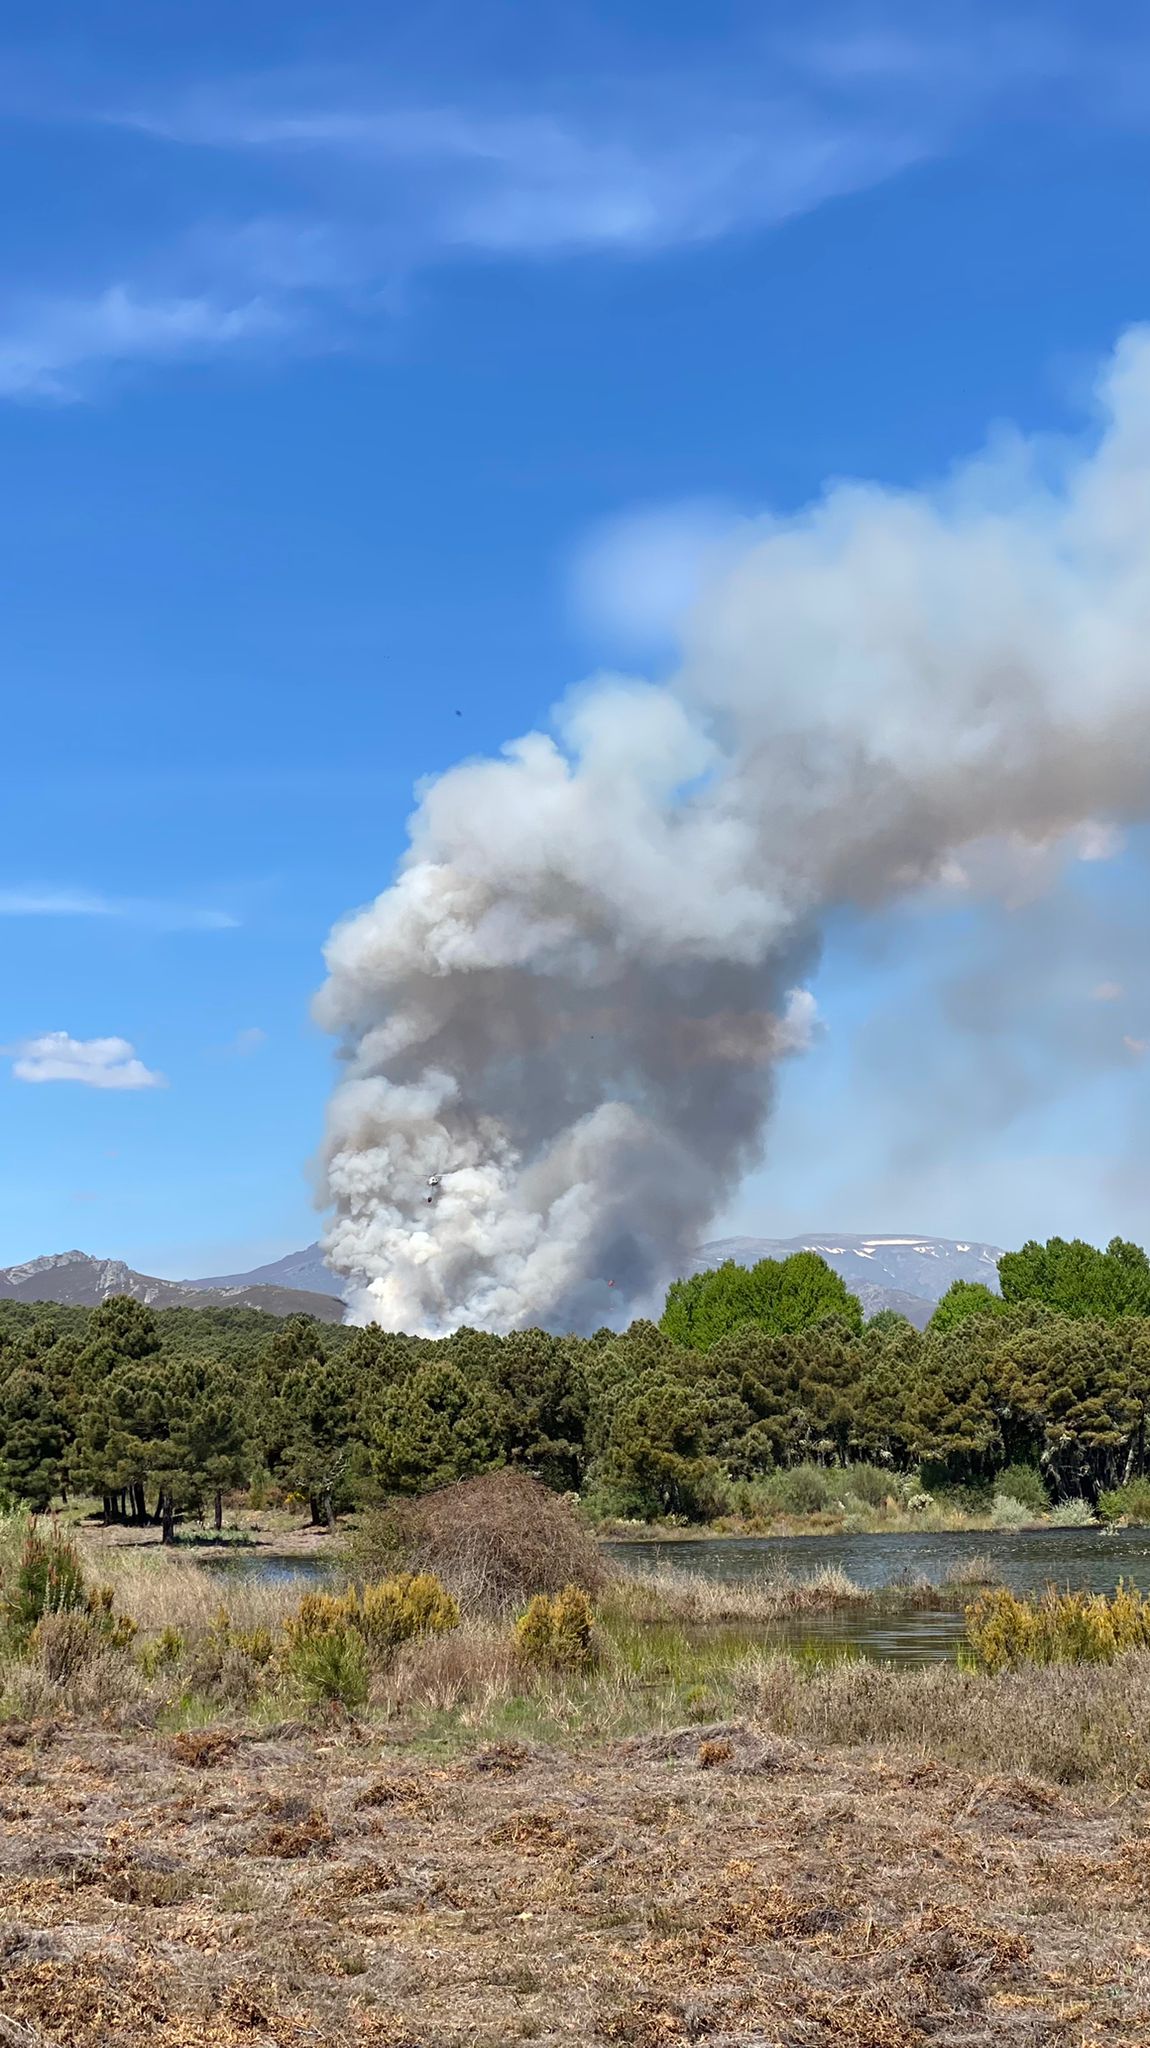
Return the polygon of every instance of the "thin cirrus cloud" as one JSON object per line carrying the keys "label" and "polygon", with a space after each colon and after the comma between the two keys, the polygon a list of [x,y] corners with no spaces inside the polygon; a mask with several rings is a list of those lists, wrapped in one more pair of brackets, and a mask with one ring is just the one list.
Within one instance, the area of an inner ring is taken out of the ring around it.
{"label": "thin cirrus cloud", "polygon": [[12,1073],[16,1081],[32,1084],[73,1083],[104,1090],[140,1090],[167,1086],[165,1077],[144,1064],[129,1041],[118,1036],[80,1040],[60,1030],[22,1041],[4,1049],[13,1060]]}
{"label": "thin cirrus cloud", "polygon": [[161,899],[111,897],[93,892],[53,888],[24,887],[0,889],[0,918],[65,918],[117,920],[163,931],[219,931],[239,928],[240,919],[228,911],[191,906]]}
{"label": "thin cirrus cloud", "polygon": [[206,296],[151,295],[117,283],[92,296],[40,297],[9,306],[0,329],[0,397],[67,401],[83,396],[87,378],[98,365],[106,370],[142,363],[191,361],[267,338],[280,330],[282,317],[273,306],[254,297],[231,305]]}
{"label": "thin cirrus cloud", "polygon": [[944,154],[990,118],[1142,119],[1118,87],[1136,71],[1139,51],[1051,24],[1034,9],[1015,18],[971,0],[942,9],[895,0],[862,11],[829,2],[803,33],[760,23],[750,37],[715,38],[692,71],[661,69],[641,42],[598,75],[553,62],[510,94],[506,80],[469,76],[466,90],[410,91],[397,64],[361,51],[344,67],[187,82],[176,91],[122,84],[114,77],[62,118],[141,148],[145,175],[180,192],[175,226],[162,248],[140,249],[133,221],[109,216],[105,276],[93,287],[0,305],[0,398],[66,400],[83,397],[116,369],[361,346],[394,313],[412,273],[465,260],[538,261],[593,255],[645,260],[773,227]]}
{"label": "thin cirrus cloud", "polygon": [[[640,112],[640,99],[570,111],[514,111],[504,115],[448,106],[407,106],[383,100],[311,97],[302,86],[257,81],[195,98],[162,115],[128,117],[127,124],[159,140],[261,156],[339,171],[345,213],[342,266],[357,235],[361,254],[374,243],[379,261],[439,261],[465,251],[530,258],[595,250],[642,254],[709,242],[746,227],[769,226],[893,174],[926,153],[931,142],[914,119],[879,121],[778,94],[702,97],[673,85]],[[331,241],[310,218],[297,223],[302,262],[331,268]],[[281,252],[293,246],[290,223],[281,217],[275,224]]]}

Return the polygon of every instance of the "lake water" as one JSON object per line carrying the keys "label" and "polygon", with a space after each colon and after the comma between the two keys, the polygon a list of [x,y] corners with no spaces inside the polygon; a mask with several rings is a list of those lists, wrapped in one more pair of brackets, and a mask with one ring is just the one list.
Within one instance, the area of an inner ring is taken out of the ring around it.
{"label": "lake water", "polygon": [[[744,1582],[786,1574],[805,1579],[833,1567],[864,1589],[896,1586],[900,1580],[920,1578],[938,1584],[973,1557],[987,1558],[993,1579],[1019,1593],[1038,1593],[1047,1585],[1112,1594],[1121,1579],[1150,1592],[1150,1529],[1075,1530],[762,1538],[748,1537],[615,1543],[605,1548],[627,1570],[638,1571],[664,1565],[719,1581]],[[953,1659],[964,1635],[963,1616],[952,1607],[925,1608],[875,1615],[844,1612],[804,1617],[796,1623],[764,1630],[764,1643],[783,1643],[819,1654],[853,1654],[909,1666]],[[334,1561],[323,1557],[270,1557],[253,1550],[210,1559],[211,1568],[226,1575],[276,1584],[314,1585],[330,1574]]]}
{"label": "lake water", "polygon": [[[937,1585],[972,1558],[988,1558],[990,1576],[1019,1593],[1038,1593],[1047,1585],[1112,1594],[1121,1579],[1150,1591],[1150,1528],[1113,1531],[1092,1529],[767,1538],[727,1538],[692,1541],[639,1541],[608,1546],[626,1569],[639,1571],[665,1565],[720,1581],[748,1582],[785,1573],[803,1579],[837,1567],[864,1590],[897,1585],[901,1579],[923,1578]],[[827,1654],[854,1654],[905,1665],[918,1665],[953,1658],[964,1638],[963,1614],[950,1606],[871,1615],[847,1611],[809,1616],[769,1632],[769,1639]]]}

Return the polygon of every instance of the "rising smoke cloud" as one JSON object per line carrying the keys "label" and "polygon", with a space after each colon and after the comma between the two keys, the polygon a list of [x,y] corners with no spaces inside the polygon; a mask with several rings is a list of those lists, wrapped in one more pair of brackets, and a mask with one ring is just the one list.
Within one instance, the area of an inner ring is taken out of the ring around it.
{"label": "rising smoke cloud", "polygon": [[391,887],[332,932],[317,1016],[341,1040],[346,1062],[330,1106],[324,1158],[331,1263],[356,1282],[355,1312],[394,1328],[595,1326],[650,1301],[762,1153],[779,1062],[810,1038],[813,1004],[803,988],[830,910],[875,907],[951,875],[970,849],[1045,847],[1085,822],[1133,820],[1150,810],[1150,331],[1124,336],[1098,383],[1098,422],[1088,446],[1004,439],[930,492],[841,483],[795,518],[752,521],[692,606],[679,671],[665,686],[609,675],[579,689],[557,712],[554,737],[536,732],[440,776],[410,821],[411,846]]}

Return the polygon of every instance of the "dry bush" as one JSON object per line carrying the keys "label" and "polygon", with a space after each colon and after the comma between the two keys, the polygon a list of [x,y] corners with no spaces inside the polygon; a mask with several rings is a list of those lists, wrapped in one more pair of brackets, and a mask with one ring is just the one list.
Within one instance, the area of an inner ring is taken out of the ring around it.
{"label": "dry bush", "polygon": [[196,1769],[212,1768],[228,1760],[236,1752],[237,1738],[229,1731],[217,1729],[196,1729],[179,1732],[172,1737],[170,1747],[173,1758]]}
{"label": "dry bush", "polygon": [[595,1594],[607,1584],[609,1571],[598,1545],[570,1504],[521,1471],[506,1469],[445,1487],[413,1501],[396,1501],[366,1517],[356,1548],[359,1562],[366,1575],[377,1576],[400,1566],[434,1574],[468,1610],[496,1614],[512,1613],[537,1593],[553,1594],[574,1583]]}
{"label": "dry bush", "polygon": [[421,1637],[402,1645],[373,1690],[373,1703],[389,1716],[398,1717],[413,1709],[447,1713],[466,1708],[480,1722],[493,1707],[523,1691],[523,1673],[510,1637],[502,1627],[481,1622],[468,1622],[450,1633]]}
{"label": "dry bush", "polygon": [[68,1655],[52,1671],[59,1643],[54,1641],[44,1657],[33,1647],[28,1657],[8,1667],[4,1675],[5,1710],[28,1721],[64,1714],[83,1721],[150,1723],[163,1703],[150,1689],[140,1667],[126,1652],[106,1644],[77,1662]]}
{"label": "dry bush", "polygon": [[742,1668],[739,1683],[742,1697],[754,1722],[799,1740],[824,1745],[878,1745],[984,1769],[1027,1774],[1059,1783],[1086,1781],[1129,1787],[1150,1781],[1150,1652],[1132,1652],[1110,1664],[1024,1668],[991,1675],[942,1664],[907,1671],[861,1661],[808,1668],[783,1655],[750,1658]]}
{"label": "dry bush", "polygon": [[66,1685],[85,1665],[108,1648],[107,1639],[98,1621],[84,1609],[61,1609],[45,1613],[33,1630],[29,1650],[49,1681],[57,1685]]}
{"label": "dry bush", "polygon": [[305,1857],[315,1853],[326,1854],[334,1840],[332,1828],[325,1814],[305,1801],[300,1802],[289,1799],[277,1800],[268,1801],[274,1824],[255,1837],[251,1844],[251,1854],[285,1860]]}

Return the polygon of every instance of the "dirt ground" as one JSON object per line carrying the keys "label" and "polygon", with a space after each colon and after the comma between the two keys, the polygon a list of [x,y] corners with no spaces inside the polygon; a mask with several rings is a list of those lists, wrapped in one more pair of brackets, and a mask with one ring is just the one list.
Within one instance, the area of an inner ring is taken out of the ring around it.
{"label": "dirt ground", "polygon": [[501,2048],[513,2042],[765,2047],[912,2048],[912,2044],[1150,2044],[1150,1798],[1119,1801],[855,1753],[792,1749],[739,1727],[684,1731],[577,1758],[508,1744],[437,1764],[354,1727],[155,1735],[23,1725],[0,1730],[0,2043],[6,2048],[265,2048]]}
{"label": "dirt ground", "polygon": [[[336,1532],[310,1525],[303,1513],[271,1509],[260,1511],[228,1508],[222,1533],[217,1535],[208,1517],[205,1521],[181,1520],[178,1525],[178,1540],[172,1555],[198,1562],[216,1555],[241,1557],[254,1554],[290,1557],[335,1556],[348,1531],[346,1520]],[[130,1552],[163,1550],[160,1524],[114,1524],[105,1528],[95,1507],[65,1525],[66,1533],[80,1535],[95,1561],[103,1550]]]}

